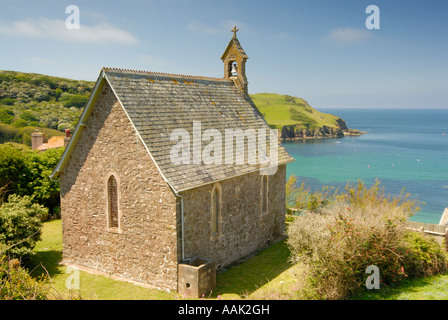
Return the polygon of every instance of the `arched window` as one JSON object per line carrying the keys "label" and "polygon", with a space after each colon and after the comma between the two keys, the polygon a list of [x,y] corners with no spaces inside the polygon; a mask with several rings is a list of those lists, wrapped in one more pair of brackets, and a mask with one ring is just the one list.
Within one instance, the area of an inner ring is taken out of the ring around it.
{"label": "arched window", "polygon": [[269,195],[268,188],[268,175],[262,175],[261,178],[261,202],[262,214],[263,214],[267,213],[268,209],[268,193]]}
{"label": "arched window", "polygon": [[219,186],[214,186],[213,190],[212,191],[212,202],[211,215],[212,217],[211,222],[212,236],[215,236],[219,234],[219,218],[221,211],[221,190]]}
{"label": "arched window", "polygon": [[118,203],[118,184],[116,179],[114,175],[111,175],[108,180],[107,183],[107,192],[108,220],[108,224],[109,228],[119,228],[119,224]]}

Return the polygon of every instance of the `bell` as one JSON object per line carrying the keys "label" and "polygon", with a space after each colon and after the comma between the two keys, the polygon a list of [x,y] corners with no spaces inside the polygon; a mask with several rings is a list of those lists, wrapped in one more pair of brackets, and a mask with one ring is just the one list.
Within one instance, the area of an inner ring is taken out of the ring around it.
{"label": "bell", "polygon": [[232,64],[232,68],[231,73],[232,75],[236,75],[237,73],[237,65],[236,64]]}

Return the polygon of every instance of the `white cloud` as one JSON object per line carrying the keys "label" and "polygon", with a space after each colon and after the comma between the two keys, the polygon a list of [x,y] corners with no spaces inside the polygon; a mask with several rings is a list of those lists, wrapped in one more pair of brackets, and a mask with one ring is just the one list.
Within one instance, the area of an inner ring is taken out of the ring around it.
{"label": "white cloud", "polygon": [[373,37],[372,32],[365,29],[347,27],[345,28],[338,28],[331,31],[325,38],[329,40],[334,42],[347,44],[354,43],[358,43],[366,40]]}
{"label": "white cloud", "polygon": [[124,44],[134,44],[139,41],[135,36],[128,32],[106,23],[103,23],[92,26],[84,25],[81,20],[79,29],[68,30],[65,24],[65,20],[55,19],[41,18],[36,19],[22,20],[8,23],[0,21],[0,34],[17,37],[26,37],[50,39],[67,42],[86,43],[96,43],[105,44],[109,43]]}

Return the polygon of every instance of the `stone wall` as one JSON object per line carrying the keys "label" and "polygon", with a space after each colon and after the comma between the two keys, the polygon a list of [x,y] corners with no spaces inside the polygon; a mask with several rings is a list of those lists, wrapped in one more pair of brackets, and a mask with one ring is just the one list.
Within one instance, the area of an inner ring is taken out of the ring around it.
{"label": "stone wall", "polygon": [[[63,263],[79,265],[120,276],[132,280],[149,284],[159,288],[177,290],[177,263],[178,259],[177,244],[176,198],[167,184],[162,178],[149,155],[133,129],[131,124],[107,83],[101,93],[64,171],[61,175],[61,206],[63,230]],[[112,173],[117,177],[119,192],[119,229],[109,229],[107,223],[106,192],[106,181]]]}
{"label": "stone wall", "polygon": [[[96,104],[61,176],[61,205],[63,232],[63,263],[82,266],[164,289],[177,290],[177,263],[182,260],[182,230],[180,202],[160,174],[107,83],[102,89]],[[269,189],[268,212],[261,213],[261,175],[257,172],[218,183],[222,196],[218,235],[211,235],[211,193],[216,183],[182,192],[184,215],[184,258],[200,257],[212,260],[222,268],[284,236],[284,206],[286,166],[280,166],[276,174],[269,177]],[[118,185],[119,229],[109,229],[107,219],[107,180],[112,174],[116,177]]]}
{"label": "stone wall", "polygon": [[264,247],[270,242],[277,240],[284,236],[284,226],[286,165],[279,167],[277,173],[269,177],[269,199],[268,212],[263,214],[261,207],[261,182],[262,176],[257,172],[220,182],[222,193],[222,199],[219,232],[217,236],[212,236],[211,217],[211,195],[214,184],[208,185],[191,190],[182,193],[184,204],[184,240],[185,258],[200,257],[215,261],[217,266],[224,267]]}

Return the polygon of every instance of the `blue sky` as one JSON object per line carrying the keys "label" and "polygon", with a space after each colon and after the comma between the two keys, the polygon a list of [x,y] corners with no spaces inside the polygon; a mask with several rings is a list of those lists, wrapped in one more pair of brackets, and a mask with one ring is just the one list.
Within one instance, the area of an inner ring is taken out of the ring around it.
{"label": "blue sky", "polygon": [[[76,79],[96,80],[102,66],[173,73],[219,77],[223,76],[223,66],[220,58],[232,35],[230,30],[234,24],[239,28],[238,37],[249,58],[246,67],[250,93],[271,92],[301,97],[317,108],[346,107],[383,107],[448,108],[448,0],[368,0],[242,0],[236,1],[194,0],[60,1],[0,0],[0,69],[39,73]],[[70,5],[77,5],[80,11],[80,30],[69,30],[64,26],[68,15],[65,8]],[[380,11],[380,29],[367,30],[365,23],[370,14],[365,14],[368,5],[376,5]]]}

